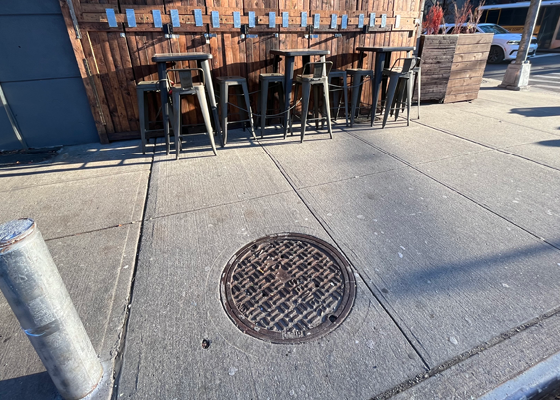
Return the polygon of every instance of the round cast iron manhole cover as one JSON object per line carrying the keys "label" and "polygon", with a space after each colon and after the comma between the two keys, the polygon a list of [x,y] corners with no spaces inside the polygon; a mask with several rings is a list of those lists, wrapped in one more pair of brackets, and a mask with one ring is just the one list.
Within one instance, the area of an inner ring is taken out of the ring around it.
{"label": "round cast iron manhole cover", "polygon": [[274,343],[302,343],[325,335],[341,324],[350,312],[356,294],[356,283],[347,261],[334,247],[322,240],[308,235],[288,233],[263,237],[246,245],[237,252],[227,264],[222,275],[220,291],[222,302],[227,313],[237,327],[250,336]]}

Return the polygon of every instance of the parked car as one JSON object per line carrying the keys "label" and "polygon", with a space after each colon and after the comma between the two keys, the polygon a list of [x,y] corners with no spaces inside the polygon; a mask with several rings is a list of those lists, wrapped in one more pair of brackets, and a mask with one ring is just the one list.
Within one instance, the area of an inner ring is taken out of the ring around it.
{"label": "parked car", "polygon": [[[492,44],[488,58],[488,63],[499,63],[505,60],[513,60],[516,58],[522,34],[516,33],[512,33],[497,24],[485,23],[481,23],[474,27],[475,31],[471,33],[494,33]],[[535,55],[537,50],[537,37],[532,37],[529,50],[529,56]],[[441,32],[450,33],[456,25],[452,24],[446,24],[441,27]],[[468,28],[473,29],[472,25],[463,24],[462,27],[463,33],[468,33]]]}

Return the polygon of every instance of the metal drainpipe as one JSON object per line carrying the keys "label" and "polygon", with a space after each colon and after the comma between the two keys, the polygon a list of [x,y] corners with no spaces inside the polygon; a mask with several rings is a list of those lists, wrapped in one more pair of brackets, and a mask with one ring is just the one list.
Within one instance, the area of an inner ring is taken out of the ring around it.
{"label": "metal drainpipe", "polygon": [[66,399],[82,399],[96,388],[103,374],[102,366],[90,341],[43,239],[33,220],[29,219],[19,219],[0,225],[0,288],[17,318],[21,326],[47,370],[60,394]]}
{"label": "metal drainpipe", "polygon": [[0,100],[4,109],[5,109],[8,119],[12,127],[14,133],[16,137],[22,146],[24,150],[28,150],[28,146],[26,142],[20,132],[17,125],[15,117],[12,112],[10,108],[6,98],[3,91],[1,84],[0,85]]}

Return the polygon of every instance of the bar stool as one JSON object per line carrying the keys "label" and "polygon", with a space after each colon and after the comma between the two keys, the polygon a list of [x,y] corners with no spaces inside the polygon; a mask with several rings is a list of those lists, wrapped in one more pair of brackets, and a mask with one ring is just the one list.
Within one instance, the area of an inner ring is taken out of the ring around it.
{"label": "bar stool", "polygon": [[[400,109],[406,106],[407,110],[407,127],[410,123],[410,109],[412,100],[414,68],[418,65],[418,58],[414,57],[408,58],[400,58],[396,60],[391,68],[383,71],[384,76],[389,77],[389,84],[385,101],[385,111],[382,126],[384,128],[390,114],[395,113],[395,121],[398,117]],[[404,60],[402,68],[396,67],[396,63],[401,60]]]}
{"label": "bar stool", "polygon": [[[307,118],[311,89],[313,86],[314,92],[314,119],[309,119],[315,121],[318,129],[318,121],[326,118],[328,130],[331,140],[332,138],[332,131],[330,109],[329,92],[328,75],[332,67],[333,63],[329,61],[325,62],[313,62],[305,64],[303,70],[303,74],[296,77],[295,81],[296,85],[296,89],[295,93],[298,93],[298,86],[302,85],[302,96],[303,100],[301,122],[301,143],[305,136],[306,124],[310,120]],[[324,114],[320,119],[318,116],[318,91],[319,85],[323,85],[323,110]],[[293,117],[293,112],[290,118],[290,132],[293,133],[292,125]],[[286,132],[283,137],[286,138]]]}
{"label": "bar stool", "polygon": [[[281,103],[284,96],[284,74],[278,73],[262,73],[259,75],[260,87],[260,99],[259,103],[261,108],[260,111],[260,121],[261,139],[263,138],[266,122],[268,105],[269,85],[273,83],[273,94],[278,91],[280,102]],[[267,117],[272,119],[274,117]]]}
{"label": "bar stool", "polygon": [[[331,71],[328,76],[328,81],[330,89],[333,95],[333,101],[331,109],[336,109],[336,113],[333,118],[334,121],[336,121],[341,108],[340,104],[342,97],[339,92],[341,91],[343,92],[344,100],[345,112],[346,126],[348,126],[348,94],[347,75],[347,71]],[[331,82],[333,78],[336,79],[341,79],[342,83],[342,88],[333,88]]]}
{"label": "bar stool", "polygon": [[145,154],[145,150],[148,138],[147,136],[153,132],[160,131],[162,130],[150,130],[149,125],[151,121],[149,121],[148,108],[148,97],[145,95],[151,92],[159,92],[160,90],[158,81],[142,81],[137,84],[136,88],[136,92],[138,104],[139,118],[140,131],[141,137],[141,145],[142,153]]}
{"label": "bar stool", "polygon": [[[168,72],[177,72],[180,84],[172,86],[171,90],[172,94],[173,114],[171,118],[173,128],[176,151],[176,158],[177,160],[182,149],[182,138],[186,136],[182,134],[182,125],[181,120],[182,116],[181,109],[181,96],[188,95],[195,95],[198,99],[205,126],[214,155],[217,155],[214,139],[214,135],[211,123],[210,115],[206,98],[204,78],[204,71],[200,68],[191,68],[189,69],[169,69]],[[192,71],[199,71],[202,78],[202,83],[193,83],[192,78]]]}
{"label": "bar stool", "polygon": [[229,88],[232,87],[236,88],[238,98],[240,95],[244,96],[246,109],[239,108],[247,114],[247,119],[236,122],[249,122],[252,138],[256,140],[253,124],[247,81],[245,78],[237,76],[232,76],[230,77],[218,77],[217,80],[219,82],[220,94],[221,126],[222,124],[223,138],[223,146],[227,145],[227,134],[228,130],[227,126],[228,122],[228,106]]}
{"label": "bar stool", "polygon": [[[416,57],[416,63],[412,70],[411,83],[413,94],[414,92],[414,86],[416,86],[417,98],[417,115],[418,115],[417,119],[420,119],[420,112],[421,90],[421,58]],[[395,68],[394,66],[390,68],[385,68],[383,71],[383,76],[388,77],[391,71],[396,70],[400,70],[400,68]]]}
{"label": "bar stool", "polygon": [[[373,80],[374,74],[373,70],[363,69],[357,68],[355,69],[348,69],[347,72],[351,79],[352,92],[351,105],[351,109],[350,126],[353,126],[356,115],[356,109],[359,114],[362,91],[363,82],[365,77],[369,76],[371,80]],[[375,107],[373,99],[373,92],[372,95],[372,107]]]}

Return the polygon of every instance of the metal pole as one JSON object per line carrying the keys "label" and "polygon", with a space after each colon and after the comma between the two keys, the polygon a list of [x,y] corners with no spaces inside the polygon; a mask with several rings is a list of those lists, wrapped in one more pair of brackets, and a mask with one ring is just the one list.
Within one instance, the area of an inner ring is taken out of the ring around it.
{"label": "metal pole", "polygon": [[530,68],[530,62],[526,60],[528,53],[539,10],[542,0],[531,0],[528,11],[517,55],[515,61],[509,64],[506,71],[502,83],[498,86],[512,90],[519,90],[527,86],[529,82]]}
{"label": "metal pole", "polygon": [[521,64],[526,61],[531,41],[541,3],[542,0],[531,0],[528,10],[523,32],[515,62],[517,64]]}
{"label": "metal pole", "polygon": [[10,123],[13,131],[16,137],[22,146],[24,150],[28,150],[28,146],[25,140],[21,134],[19,130],[17,125],[16,120],[10,108],[6,98],[3,91],[1,84],[0,85],[0,102],[4,108]]}
{"label": "metal pole", "polygon": [[32,219],[19,219],[0,225],[0,287],[25,333],[41,359],[59,392],[66,399],[81,399],[93,391],[102,377],[103,369],[59,274],[41,234]]}

